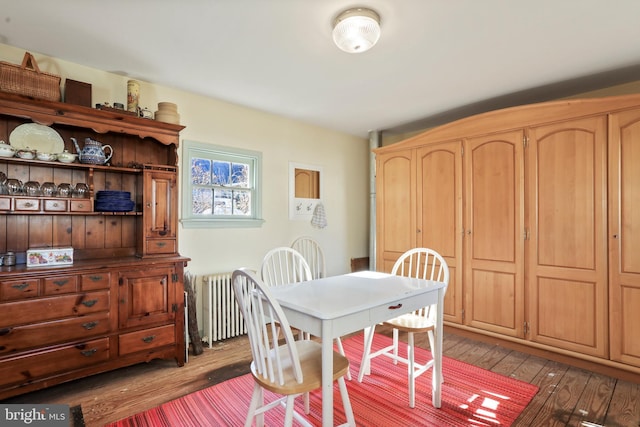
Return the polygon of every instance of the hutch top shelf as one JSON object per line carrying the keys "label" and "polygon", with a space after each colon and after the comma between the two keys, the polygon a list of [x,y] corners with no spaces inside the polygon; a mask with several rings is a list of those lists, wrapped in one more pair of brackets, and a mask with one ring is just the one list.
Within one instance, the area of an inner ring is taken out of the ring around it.
{"label": "hutch top shelf", "polygon": [[184,126],[147,119],[137,117],[122,113],[100,110],[88,107],[52,101],[40,100],[28,97],[0,92],[0,108],[2,114],[29,119],[37,123],[48,126],[55,124],[65,125],[90,129],[98,133],[112,132],[139,136],[141,138],[150,137],[165,145],[173,144],[178,145],[177,136]]}

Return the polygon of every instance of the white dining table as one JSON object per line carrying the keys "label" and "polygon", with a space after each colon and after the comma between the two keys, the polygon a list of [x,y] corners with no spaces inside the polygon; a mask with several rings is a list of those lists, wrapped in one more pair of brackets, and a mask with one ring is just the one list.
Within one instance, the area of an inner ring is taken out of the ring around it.
{"label": "white dining table", "polygon": [[441,405],[442,352],[442,323],[445,283],[405,277],[378,272],[364,271],[269,288],[281,306],[291,326],[298,328],[315,336],[321,337],[322,349],[322,427],[333,426],[333,343],[335,338],[366,328],[381,322],[432,304],[437,304],[437,330],[435,342],[432,382],[432,404],[439,409]]}

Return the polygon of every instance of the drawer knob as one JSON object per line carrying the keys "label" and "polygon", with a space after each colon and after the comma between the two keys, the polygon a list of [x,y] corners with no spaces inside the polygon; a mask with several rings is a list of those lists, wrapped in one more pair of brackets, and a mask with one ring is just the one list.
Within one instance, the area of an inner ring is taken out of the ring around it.
{"label": "drawer knob", "polygon": [[104,278],[100,275],[93,275],[89,276],[89,278],[91,281],[96,282],[100,281]]}
{"label": "drawer knob", "polygon": [[1,329],[0,330],[0,336],[9,335],[7,334],[11,333],[12,328],[3,328]]}
{"label": "drawer knob", "polygon": [[55,285],[61,287],[68,283],[68,280],[66,279],[64,280],[57,280],[53,282]]}
{"label": "drawer knob", "polygon": [[152,342],[155,338],[155,335],[152,335],[144,337],[142,339],[143,342],[148,343]]}
{"label": "drawer knob", "polygon": [[81,303],[87,307],[91,307],[96,304],[98,300],[96,299],[94,299],[92,300],[81,301],[83,302]]}
{"label": "drawer knob", "polygon": [[81,354],[86,357],[89,357],[94,355],[97,351],[97,349],[93,348],[94,349],[86,350],[81,351]]}
{"label": "drawer knob", "polygon": [[404,304],[400,303],[396,305],[389,306],[388,309],[393,310],[401,308],[403,305]]}
{"label": "drawer knob", "polygon": [[20,290],[23,290],[29,286],[28,283],[20,283],[22,284],[18,284],[12,285],[12,288]]}
{"label": "drawer knob", "polygon": [[99,322],[97,321],[90,321],[92,322],[87,322],[82,324],[83,328],[87,329],[85,330],[90,330],[94,328],[98,325]]}

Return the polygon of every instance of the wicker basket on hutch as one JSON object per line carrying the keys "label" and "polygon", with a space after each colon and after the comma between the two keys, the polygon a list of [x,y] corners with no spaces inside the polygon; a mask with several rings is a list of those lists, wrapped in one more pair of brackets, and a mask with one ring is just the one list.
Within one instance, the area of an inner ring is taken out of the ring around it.
{"label": "wicker basket on hutch", "polygon": [[50,73],[40,71],[35,59],[31,53],[26,51],[21,65],[17,65],[2,61],[0,64],[0,91],[28,96],[35,98],[53,101],[60,101],[61,97],[60,86],[61,77]]}

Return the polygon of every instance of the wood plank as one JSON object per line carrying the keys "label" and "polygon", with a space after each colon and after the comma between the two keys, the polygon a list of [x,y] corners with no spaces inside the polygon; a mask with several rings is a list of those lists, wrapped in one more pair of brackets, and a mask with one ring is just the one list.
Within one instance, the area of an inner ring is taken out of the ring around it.
{"label": "wood plank", "polygon": [[626,381],[618,380],[612,397],[611,402],[605,421],[605,426],[640,426],[640,384],[631,383]]}
{"label": "wood plank", "polygon": [[530,425],[535,426],[566,426],[571,416],[591,373],[571,366],[564,374],[560,380],[547,389],[548,393],[548,397],[538,410]]}
{"label": "wood plank", "polygon": [[67,247],[72,246],[72,226],[71,216],[65,215],[53,216],[53,246],[58,247]]}
{"label": "wood plank", "polygon": [[539,387],[539,391],[529,404],[526,409],[516,420],[513,425],[519,427],[529,427],[535,425],[534,420],[540,411],[551,397],[555,390],[559,382],[566,372],[569,367],[552,361],[547,361],[541,369],[537,373],[530,383]]}
{"label": "wood plank", "polygon": [[538,385],[539,387],[541,386],[535,382],[539,380],[538,377],[539,373],[542,371],[549,362],[548,360],[535,356],[529,355],[525,355],[526,359],[510,376],[513,378],[517,379],[534,384]]}
{"label": "wood plank", "polygon": [[576,405],[573,413],[567,425],[570,426],[582,426],[591,424],[594,425],[604,425],[606,415],[616,383],[615,379],[598,374],[591,374]]}
{"label": "wood plank", "polygon": [[525,362],[529,356],[525,354],[514,351],[511,351],[503,357],[498,363],[491,368],[492,371],[499,374],[507,376],[511,376],[515,378],[515,374],[518,370]]}

